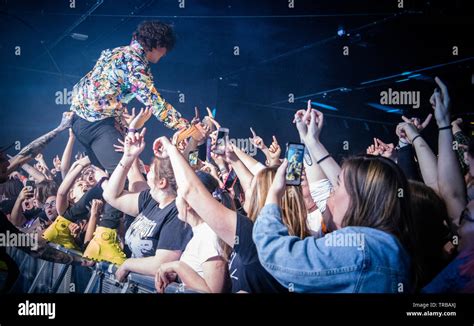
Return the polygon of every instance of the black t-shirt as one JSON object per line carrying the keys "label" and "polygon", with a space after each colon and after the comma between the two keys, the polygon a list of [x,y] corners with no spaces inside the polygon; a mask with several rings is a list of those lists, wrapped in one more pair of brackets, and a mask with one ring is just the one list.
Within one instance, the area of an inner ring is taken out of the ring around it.
{"label": "black t-shirt", "polygon": [[102,186],[98,184],[90,189],[83,195],[79,201],[68,208],[62,216],[73,222],[83,219],[87,219],[90,209],[91,203],[93,199],[102,199],[102,195],[103,191]]}
{"label": "black t-shirt", "polygon": [[245,291],[251,293],[270,293],[287,292],[287,290],[276,281],[263,267],[259,262],[257,250],[252,238],[253,222],[245,216],[237,213],[236,238],[236,242],[231,255],[229,265],[229,271],[232,282],[232,292]]}
{"label": "black t-shirt", "polygon": [[175,200],[162,209],[159,208],[159,204],[152,197],[149,189],[140,193],[138,207],[140,212],[128,229],[125,236],[125,242],[132,253],[132,257],[137,258],[154,256],[157,249],[176,250],[184,251],[187,244],[192,237],[192,230],[190,226],[178,219],[178,211],[176,207]]}

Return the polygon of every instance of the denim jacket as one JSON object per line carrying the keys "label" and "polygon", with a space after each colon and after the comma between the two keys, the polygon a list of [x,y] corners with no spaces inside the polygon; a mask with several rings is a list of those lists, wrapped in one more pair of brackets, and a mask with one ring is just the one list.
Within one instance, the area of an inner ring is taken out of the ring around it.
{"label": "denim jacket", "polygon": [[321,293],[354,293],[411,292],[410,271],[410,260],[409,256],[397,239],[388,233],[373,228],[363,227],[346,227],[328,234],[321,238],[309,237],[302,239],[296,236],[289,236],[287,227],[282,223],[280,208],[275,204],[268,204],[261,211],[253,229],[253,238],[256,245],[260,262],[273,277],[290,291]]}

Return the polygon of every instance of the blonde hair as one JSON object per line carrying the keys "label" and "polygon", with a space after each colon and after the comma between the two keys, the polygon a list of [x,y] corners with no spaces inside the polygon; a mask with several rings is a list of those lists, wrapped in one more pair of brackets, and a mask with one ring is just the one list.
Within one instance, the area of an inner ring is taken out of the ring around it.
{"label": "blonde hair", "polygon": [[[303,239],[304,238],[310,235],[307,225],[307,211],[305,206],[301,186],[287,186],[280,204],[282,212],[282,222],[288,227],[289,235],[297,236]],[[278,167],[274,166],[265,169],[261,171],[255,176],[256,180],[255,186],[253,187],[250,198],[245,199],[250,201],[249,206],[248,217],[254,222],[265,205],[266,198],[275,176]]]}

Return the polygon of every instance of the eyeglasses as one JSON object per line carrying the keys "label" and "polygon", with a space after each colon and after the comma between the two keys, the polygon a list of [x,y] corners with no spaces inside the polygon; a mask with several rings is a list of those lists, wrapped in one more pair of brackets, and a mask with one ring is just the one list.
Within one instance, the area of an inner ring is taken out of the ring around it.
{"label": "eyeglasses", "polygon": [[54,200],[48,203],[47,201],[44,205],[44,208],[51,207],[55,207],[56,203],[56,200]]}

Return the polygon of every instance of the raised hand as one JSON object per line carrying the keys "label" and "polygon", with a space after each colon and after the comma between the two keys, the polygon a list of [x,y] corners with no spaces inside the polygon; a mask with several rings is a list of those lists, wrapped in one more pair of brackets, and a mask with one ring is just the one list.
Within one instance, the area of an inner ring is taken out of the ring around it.
{"label": "raised hand", "polygon": [[123,140],[119,139],[117,139],[120,144],[120,145],[115,144],[113,145],[116,152],[122,152],[122,153],[124,152],[124,148],[125,144]]}
{"label": "raised hand", "polygon": [[266,204],[275,203],[279,203],[285,192],[286,186],[286,170],[289,162],[285,159],[280,166],[277,171],[273,180],[272,184],[269,189],[266,200]]}
{"label": "raised hand", "polygon": [[264,143],[262,138],[256,135],[255,131],[251,128],[250,127],[251,134],[252,132],[252,137],[249,138],[252,143],[258,148],[261,150],[263,150],[267,148],[267,147]]}
{"label": "raised hand", "polygon": [[153,144],[153,151],[155,156],[159,158],[164,158],[168,157],[168,155],[167,150],[172,146],[173,146],[168,138],[164,136],[163,136],[156,139]]}
{"label": "raised hand", "polygon": [[102,200],[98,199],[93,199],[92,202],[90,211],[91,215],[98,216],[102,211],[102,210],[104,203]]}
{"label": "raised hand", "polygon": [[[153,112],[151,108],[147,108],[145,109],[141,108],[140,112],[130,121],[128,128],[131,129],[138,129],[142,128],[147,121],[151,118]],[[133,108],[133,115],[135,112],[135,108]]]}
{"label": "raised hand", "polygon": [[62,119],[58,127],[56,128],[61,131],[71,127],[74,114],[73,112],[64,112],[62,116]]}
{"label": "raised hand", "polygon": [[313,109],[311,111],[307,111],[304,118],[306,121],[308,118],[308,114],[310,117],[308,128],[308,131],[306,137],[312,137],[317,141],[319,141],[320,134],[322,130],[322,128],[324,124],[324,117],[323,113],[317,110]]}
{"label": "raised hand", "polygon": [[301,139],[303,140],[306,137],[308,129],[308,125],[310,121],[310,113],[312,109],[311,106],[311,100],[308,100],[306,110],[302,109],[297,111],[295,114],[294,118],[293,123],[295,123]]}
{"label": "raised hand", "polygon": [[378,138],[374,138],[375,143],[380,152],[380,155],[387,158],[392,158],[394,154],[394,144],[392,143],[387,144],[383,142],[379,139]]}
{"label": "raised hand", "polygon": [[418,129],[412,123],[402,122],[404,123],[400,123],[397,127],[397,131],[398,130],[405,135],[405,140],[406,138],[407,142],[411,144],[414,137],[416,137],[419,133]]}
{"label": "raised hand", "polygon": [[124,155],[125,156],[132,157],[134,158],[138,157],[145,147],[145,142],[144,137],[146,130],[146,128],[142,128],[144,129],[139,133],[130,134],[125,138]]}
{"label": "raised hand", "polygon": [[270,163],[274,163],[280,158],[281,152],[281,148],[275,136],[273,134],[272,139],[273,140],[269,148],[269,155],[273,162]]}
{"label": "raised hand", "polygon": [[435,80],[438,85],[440,90],[436,89],[430,99],[435,114],[435,118],[439,127],[444,127],[450,125],[450,112],[449,114],[450,106],[450,99],[446,85],[437,77],[435,77]]}
{"label": "raised hand", "polygon": [[56,155],[53,159],[53,164],[54,168],[58,171],[60,171],[61,167],[61,160],[60,160],[58,155]]}
{"label": "raised hand", "polygon": [[404,116],[402,116],[402,118],[404,121],[404,122],[413,124],[418,130],[418,132],[422,133],[420,132],[424,129],[425,129],[431,120],[433,115],[430,113],[425,119],[422,124],[421,122],[420,124],[420,119],[418,118],[411,118],[411,119]]}
{"label": "raised hand", "polygon": [[191,121],[191,124],[196,124],[200,122],[201,121],[200,119],[200,115],[199,110],[196,106],[195,109],[195,115]]}
{"label": "raised hand", "polygon": [[136,116],[135,112],[135,108],[132,108],[132,113],[130,114],[127,108],[124,108],[122,115],[122,117],[126,124],[130,127],[130,124],[132,121]]}

